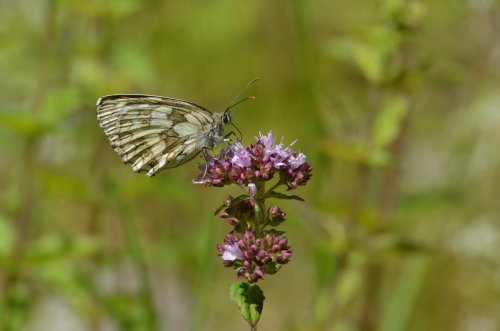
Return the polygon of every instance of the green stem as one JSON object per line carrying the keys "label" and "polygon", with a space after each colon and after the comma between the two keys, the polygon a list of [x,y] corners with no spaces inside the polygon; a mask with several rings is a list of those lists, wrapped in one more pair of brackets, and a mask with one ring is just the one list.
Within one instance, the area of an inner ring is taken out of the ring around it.
{"label": "green stem", "polygon": [[281,179],[280,177],[280,180],[273,185],[270,189],[266,191],[265,196],[266,196],[275,189],[280,186],[284,184],[284,183]]}
{"label": "green stem", "polygon": [[254,230],[257,236],[261,235],[260,234],[261,228],[265,223],[265,195],[266,197],[265,182],[257,182],[256,185],[257,190],[255,198],[256,201],[254,209],[255,211],[255,219]]}
{"label": "green stem", "polygon": [[150,279],[149,271],[145,256],[143,252],[135,222],[129,209],[121,197],[119,192],[114,192],[114,196],[117,208],[120,212],[122,218],[125,237],[127,247],[140,283],[139,296],[142,304],[145,308],[147,316],[146,324],[146,330],[153,331],[158,330],[158,326],[153,297],[152,292],[152,286]]}

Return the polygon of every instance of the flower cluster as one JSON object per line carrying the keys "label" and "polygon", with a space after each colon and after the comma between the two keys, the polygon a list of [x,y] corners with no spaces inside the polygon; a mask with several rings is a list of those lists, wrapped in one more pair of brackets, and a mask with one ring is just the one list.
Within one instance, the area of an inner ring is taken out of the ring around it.
{"label": "flower cluster", "polygon": [[[200,166],[201,173],[193,183],[219,187],[231,184],[236,184],[245,189],[245,194],[235,197],[229,196],[220,207],[215,210],[215,215],[225,220],[233,228],[225,237],[223,242],[217,245],[217,250],[225,266],[234,268],[238,277],[245,279],[249,284],[254,284],[266,274],[274,274],[285,264],[290,261],[292,254],[287,238],[275,228],[285,221],[286,213],[276,205],[272,205],[267,208],[265,203],[268,198],[304,200],[295,195],[289,195],[275,191],[278,187],[283,186],[290,190],[306,184],[311,177],[312,168],[303,153],[292,151],[291,145],[286,147],[281,143],[277,143],[275,138],[270,131],[267,135],[260,134],[256,139],[256,143],[246,147],[238,141],[232,144],[217,157],[206,155],[205,164]],[[266,189],[266,183],[273,180],[271,187]]]}
{"label": "flower cluster", "polygon": [[260,181],[264,181],[272,179],[278,173],[281,181],[287,185],[288,189],[292,189],[298,186],[306,184],[311,177],[311,167],[303,153],[299,152],[293,152],[290,146],[286,147],[281,143],[276,144],[274,135],[270,132],[266,135],[260,134],[260,137],[256,137],[256,143],[245,148],[239,141],[234,143],[227,149],[222,151],[219,157],[214,157],[208,156],[205,163],[200,166],[201,173],[193,183],[215,186],[222,186],[234,183],[241,185],[246,185]]}
{"label": "flower cluster", "polygon": [[226,267],[235,267],[238,277],[245,278],[250,284],[255,283],[266,274],[274,274],[280,269],[282,265],[289,262],[292,254],[286,237],[281,237],[270,232],[263,232],[260,238],[253,231],[247,230],[240,234],[233,232],[227,234],[222,244],[218,244],[217,247],[219,254],[222,258]]}

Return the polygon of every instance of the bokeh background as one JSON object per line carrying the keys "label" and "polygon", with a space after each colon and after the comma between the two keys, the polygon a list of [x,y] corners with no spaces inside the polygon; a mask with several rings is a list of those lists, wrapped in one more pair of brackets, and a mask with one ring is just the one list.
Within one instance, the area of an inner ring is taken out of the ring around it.
{"label": "bokeh background", "polygon": [[95,102],[102,95],[117,93],[148,93],[187,99],[214,111],[222,111],[240,88],[255,77],[261,79],[244,94],[257,97],[233,110],[234,121],[244,133],[244,143],[252,143],[254,135],[271,130],[307,155],[315,170],[310,184],[295,191],[307,201],[280,202],[290,218],[283,225],[295,253],[292,262],[260,284],[267,296],[259,330],[320,331],[377,331],[421,330],[500,331],[500,152],[500,4],[494,0],[374,0],[206,1],[0,0],[0,329],[37,331],[192,330],[248,330],[228,296],[228,286],[235,281],[233,270],[223,268],[215,248],[230,228],[212,212],[228,194],[238,194],[238,188],[206,188],[190,184],[198,172],[196,160],[151,179],[132,172],[113,151],[96,121]]}

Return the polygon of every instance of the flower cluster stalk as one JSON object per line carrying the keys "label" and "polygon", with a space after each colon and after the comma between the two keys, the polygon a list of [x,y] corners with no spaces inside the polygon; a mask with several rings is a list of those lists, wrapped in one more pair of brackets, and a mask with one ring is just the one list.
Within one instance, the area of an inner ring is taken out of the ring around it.
{"label": "flower cluster stalk", "polygon": [[[256,143],[245,147],[237,140],[216,157],[206,155],[205,164],[200,165],[201,174],[193,182],[197,184],[219,187],[233,184],[243,188],[246,193],[236,197],[229,196],[215,211],[215,215],[225,220],[232,228],[221,243],[216,246],[225,267],[230,267],[234,269],[238,278],[244,279],[246,282],[234,284],[230,291],[232,300],[239,308],[245,321],[255,330],[263,305],[264,295],[256,283],[266,275],[276,274],[292,258],[292,252],[284,232],[277,230],[278,226],[286,220],[286,213],[276,205],[266,206],[266,199],[291,199],[304,201],[299,197],[276,191],[282,185],[289,191],[306,184],[311,177],[312,169],[303,153],[293,151],[290,146],[286,147],[281,143],[276,143],[276,138],[270,133],[256,137]],[[266,191],[266,182],[275,181],[271,188]]]}
{"label": "flower cluster stalk", "polygon": [[257,182],[256,184],[255,209],[255,219],[254,230],[257,235],[259,235],[261,230],[261,226],[265,225],[264,213],[265,207],[265,182]]}

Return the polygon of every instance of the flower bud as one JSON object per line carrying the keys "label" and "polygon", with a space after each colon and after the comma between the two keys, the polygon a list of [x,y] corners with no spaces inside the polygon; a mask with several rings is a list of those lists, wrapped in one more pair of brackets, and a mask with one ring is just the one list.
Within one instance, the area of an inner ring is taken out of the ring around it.
{"label": "flower bud", "polygon": [[282,223],[286,218],[286,213],[278,207],[274,205],[268,209],[268,223],[272,226],[276,226]]}
{"label": "flower bud", "polygon": [[255,197],[257,192],[257,188],[255,184],[253,183],[249,183],[247,186],[247,190],[249,194],[251,197]]}

